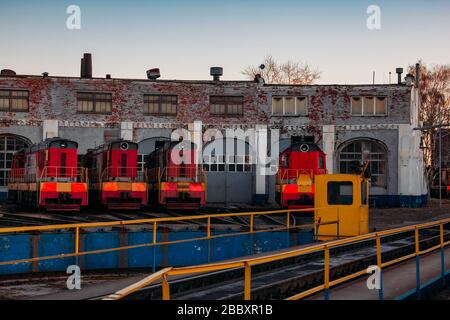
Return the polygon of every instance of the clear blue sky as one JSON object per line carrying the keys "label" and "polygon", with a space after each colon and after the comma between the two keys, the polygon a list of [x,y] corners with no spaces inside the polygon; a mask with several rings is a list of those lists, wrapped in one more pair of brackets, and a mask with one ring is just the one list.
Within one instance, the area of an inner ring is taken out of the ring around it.
{"label": "clear blue sky", "polygon": [[[39,74],[46,71],[53,75],[79,76],[79,60],[84,52],[92,52],[94,76],[102,76],[109,72],[115,77],[144,78],[147,68],[160,67],[164,79],[209,79],[209,66],[224,66],[224,79],[244,79],[240,72],[248,64],[259,65],[266,54],[270,53],[279,60],[304,60],[322,71],[322,78],[318,83],[372,83],[372,70],[377,72],[377,82],[388,82],[388,71],[395,72],[395,67],[405,67],[420,58],[429,63],[450,63],[450,0],[388,0],[317,1],[259,0],[200,0],[196,1],[166,0],[91,1],[83,0],[43,0],[39,1],[0,0],[0,68],[11,68],[22,74]],[[81,8],[81,30],[67,30],[66,25],[66,8],[73,3]],[[381,30],[372,31],[366,28],[367,8],[371,3],[381,7]]]}

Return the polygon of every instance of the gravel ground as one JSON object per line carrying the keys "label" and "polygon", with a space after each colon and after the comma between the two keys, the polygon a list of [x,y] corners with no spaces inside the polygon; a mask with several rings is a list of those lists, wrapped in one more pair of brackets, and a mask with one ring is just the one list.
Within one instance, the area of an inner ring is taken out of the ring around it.
{"label": "gravel ground", "polygon": [[450,199],[443,199],[442,204],[442,208],[439,208],[439,201],[435,199],[431,199],[425,208],[392,208],[386,209],[370,208],[369,213],[369,223],[370,231],[377,230],[385,230],[403,226],[416,224],[434,220],[437,220],[445,218],[450,218]]}

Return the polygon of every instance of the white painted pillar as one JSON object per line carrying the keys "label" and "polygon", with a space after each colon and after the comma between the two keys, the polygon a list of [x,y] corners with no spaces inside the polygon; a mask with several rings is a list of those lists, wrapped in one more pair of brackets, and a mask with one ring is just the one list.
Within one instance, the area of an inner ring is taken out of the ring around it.
{"label": "white painted pillar", "polygon": [[120,133],[121,139],[126,140],[133,141],[133,122],[121,122]]}
{"label": "white painted pillar", "polygon": [[326,155],[326,164],[328,171],[331,174],[335,172],[334,168],[335,146],[335,126],[333,125],[324,125],[322,128],[322,144],[323,142],[322,149],[323,151]]}
{"label": "white painted pillar", "polygon": [[410,196],[419,196],[427,193],[427,189],[424,174],[423,154],[420,148],[420,140],[421,134],[419,130],[413,130],[413,126],[406,124],[399,124],[399,157],[398,164],[399,162],[398,175],[398,191],[399,195]]}
{"label": "white painted pillar", "polygon": [[203,163],[203,159],[202,155],[203,149],[202,128],[202,121],[194,121],[194,123],[188,125],[189,132],[190,136],[190,140],[197,146],[196,159],[194,160],[196,164],[201,164]]}
{"label": "white painted pillar", "polygon": [[255,125],[255,148],[254,152],[257,159],[255,159],[256,166],[255,181],[255,187],[254,202],[257,204],[261,204],[265,202],[266,196],[266,173],[265,162],[267,159],[267,139],[268,137],[267,126],[263,125]]}
{"label": "white painted pillar", "polygon": [[58,136],[58,120],[44,120],[43,123],[43,140],[56,137]]}

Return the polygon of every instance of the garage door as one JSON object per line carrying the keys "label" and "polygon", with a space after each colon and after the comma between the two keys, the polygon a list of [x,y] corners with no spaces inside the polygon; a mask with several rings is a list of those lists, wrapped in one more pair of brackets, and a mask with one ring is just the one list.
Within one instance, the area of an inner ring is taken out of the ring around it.
{"label": "garage door", "polygon": [[251,156],[250,147],[246,142],[236,139],[229,140],[223,139],[219,139],[209,143],[204,146],[203,153],[204,171],[205,169],[207,180],[207,203],[223,203],[228,204],[251,203],[254,191],[253,184],[253,175],[254,169],[251,163]]}

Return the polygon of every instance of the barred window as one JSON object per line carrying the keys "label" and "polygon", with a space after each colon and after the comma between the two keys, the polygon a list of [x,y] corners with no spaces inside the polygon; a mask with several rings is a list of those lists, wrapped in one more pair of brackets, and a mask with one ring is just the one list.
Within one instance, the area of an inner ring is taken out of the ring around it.
{"label": "barred window", "polygon": [[367,96],[361,97],[357,96],[351,98],[351,115],[364,116],[383,115],[387,115],[387,97],[381,97]]}
{"label": "barred window", "polygon": [[279,96],[272,97],[272,115],[279,116],[306,116],[308,112],[307,111],[307,103],[308,99],[304,96],[287,96],[283,97]]}
{"label": "barred window", "polygon": [[144,95],[144,114],[163,115],[176,115],[177,113],[178,97],[175,95]]}
{"label": "barred window", "polygon": [[99,93],[77,92],[77,111],[80,113],[91,113],[106,114],[111,113],[112,107],[112,93]]}
{"label": "barred window", "polygon": [[210,96],[210,112],[212,115],[233,116],[243,116],[243,96]]}
{"label": "barred window", "polygon": [[371,182],[372,186],[386,187],[386,180],[387,154],[381,144],[375,141],[367,140],[359,140],[347,144],[341,151],[339,155],[339,167],[340,173],[355,173],[356,169],[353,164],[354,161],[369,161],[369,168],[371,175]]}
{"label": "barred window", "polygon": [[27,112],[29,109],[29,92],[24,90],[0,90],[0,111],[9,112]]}

